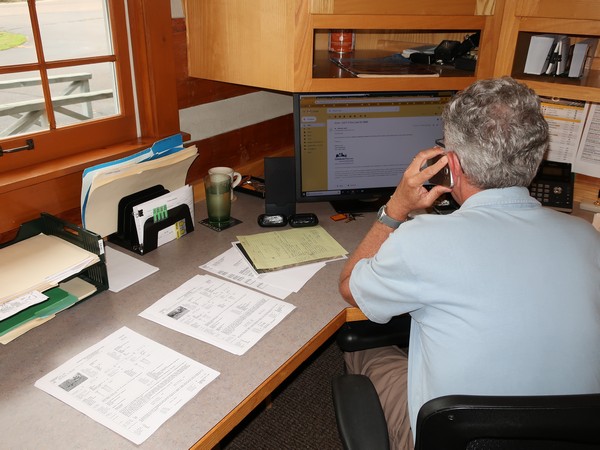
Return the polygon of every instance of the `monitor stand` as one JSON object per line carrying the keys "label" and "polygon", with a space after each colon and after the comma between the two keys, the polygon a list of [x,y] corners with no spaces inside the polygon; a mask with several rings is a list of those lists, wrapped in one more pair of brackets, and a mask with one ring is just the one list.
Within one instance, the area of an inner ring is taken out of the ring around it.
{"label": "monitor stand", "polygon": [[355,214],[369,212],[375,212],[389,200],[389,196],[382,196],[382,197],[363,199],[341,200],[336,200],[330,202],[335,211],[339,213],[346,213]]}

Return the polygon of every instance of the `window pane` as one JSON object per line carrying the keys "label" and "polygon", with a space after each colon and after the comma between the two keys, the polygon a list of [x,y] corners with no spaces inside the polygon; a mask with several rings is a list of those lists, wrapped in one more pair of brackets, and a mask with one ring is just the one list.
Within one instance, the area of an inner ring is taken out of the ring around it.
{"label": "window pane", "polygon": [[6,75],[0,75],[0,137],[32,132],[48,129],[48,125],[40,79],[39,72],[23,72]]}
{"label": "window pane", "polygon": [[57,127],[73,124],[92,119],[98,119],[119,114],[115,85],[114,68],[114,63],[101,63],[91,65],[79,66],[50,70],[49,75],[51,94]]}
{"label": "window pane", "polygon": [[0,66],[33,63],[37,62],[35,47],[27,3],[25,0],[20,2],[0,2],[0,10],[1,24],[0,35],[2,35],[2,40],[5,44],[0,51]]}
{"label": "window pane", "polygon": [[44,49],[44,56],[47,61],[106,55],[113,53],[110,38],[105,0],[54,0],[36,2],[37,9]]}

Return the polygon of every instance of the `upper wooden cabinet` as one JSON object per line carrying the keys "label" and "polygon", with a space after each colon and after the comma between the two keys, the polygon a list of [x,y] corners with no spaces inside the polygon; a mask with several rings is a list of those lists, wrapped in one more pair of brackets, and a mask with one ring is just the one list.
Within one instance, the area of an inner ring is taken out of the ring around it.
{"label": "upper wooden cabinet", "polygon": [[599,47],[594,58],[590,59],[589,68],[582,78],[571,78],[540,75],[528,75],[523,72],[530,36],[547,33],[568,35],[572,44],[580,40],[591,37],[600,38],[600,0],[506,0],[504,7],[497,60],[494,74],[498,76],[508,74],[526,83],[542,96],[555,97],[600,102],[600,68]]}
{"label": "upper wooden cabinet", "polygon": [[[300,0],[185,0],[190,76],[289,92],[314,91],[373,91],[427,89],[462,89],[477,79],[495,76],[510,75],[527,83],[541,95],[600,102],[600,45],[589,69],[581,79],[548,76],[524,75],[523,70],[530,38],[534,34],[552,33],[569,35],[572,43],[590,37],[600,37],[600,0]],[[439,67],[440,77],[405,77],[369,79],[353,77],[330,61],[327,49],[329,31],[337,29],[350,29],[356,32],[355,57],[373,57],[396,53],[406,48],[425,43],[437,44],[445,39],[462,41],[465,36],[480,30],[481,35],[477,66],[474,72],[456,70],[451,67]]]}
{"label": "upper wooden cabinet", "polygon": [[[416,1],[390,0],[184,0],[187,26],[190,76],[288,92],[327,91],[376,91],[410,89],[460,89],[466,87],[476,79],[492,75],[497,47],[497,37],[500,31],[498,17],[494,12],[496,2],[492,0],[422,0]],[[373,57],[396,53],[406,48],[425,43],[437,44],[445,39],[461,41],[474,32],[481,31],[479,58],[475,72],[445,67],[440,70],[441,77],[402,77],[379,79],[366,79],[352,77],[330,61],[327,49],[329,30],[350,29],[356,32],[355,57]]]}

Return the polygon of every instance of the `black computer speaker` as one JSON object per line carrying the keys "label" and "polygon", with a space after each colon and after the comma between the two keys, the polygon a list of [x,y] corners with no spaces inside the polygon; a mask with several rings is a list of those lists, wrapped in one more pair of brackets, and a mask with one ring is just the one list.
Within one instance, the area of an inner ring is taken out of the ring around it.
{"label": "black computer speaker", "polygon": [[265,214],[281,214],[287,217],[295,213],[296,209],[295,184],[295,166],[293,157],[264,157],[265,187]]}

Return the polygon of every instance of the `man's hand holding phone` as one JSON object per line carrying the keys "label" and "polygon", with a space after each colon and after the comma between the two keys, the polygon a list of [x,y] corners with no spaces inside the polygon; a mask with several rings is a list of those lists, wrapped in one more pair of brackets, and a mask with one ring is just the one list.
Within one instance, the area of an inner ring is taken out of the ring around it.
{"label": "man's hand holding phone", "polygon": [[[452,188],[454,184],[453,176],[448,164],[446,163],[439,171],[429,178],[427,184],[432,185],[438,185],[447,187]],[[441,153],[426,161],[425,167],[432,167],[445,156],[445,153]]]}
{"label": "man's hand holding phone", "polygon": [[[406,170],[393,195],[387,204],[387,211],[390,216],[397,220],[404,220],[411,211],[428,208],[432,206],[439,196],[452,191],[451,187],[439,184],[428,190],[424,185],[431,184],[430,179],[443,169],[448,167],[448,159],[441,147],[434,147],[418,153]],[[439,156],[436,161],[428,165],[427,162]]]}

